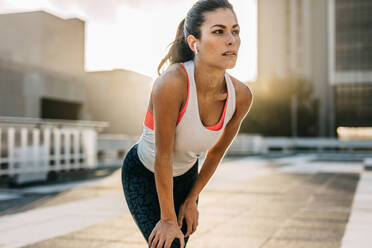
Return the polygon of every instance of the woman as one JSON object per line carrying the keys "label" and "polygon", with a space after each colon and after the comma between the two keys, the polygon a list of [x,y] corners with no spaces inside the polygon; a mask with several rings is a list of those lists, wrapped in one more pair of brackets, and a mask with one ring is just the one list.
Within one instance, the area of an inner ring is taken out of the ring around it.
{"label": "woman", "polygon": [[[122,170],[122,180],[126,201],[133,217],[150,247],[185,247],[190,235],[195,232],[198,222],[198,196],[213,174],[239,129],[242,121],[248,112],[252,102],[252,94],[247,86],[229,75],[225,70],[234,67],[240,45],[239,26],[232,5],[226,0],[199,0],[192,7],[179,25],[176,37],[167,55],[161,62],[158,68],[159,76],[154,83],[144,124],[143,133],[138,143],[134,145],[125,157]],[[203,153],[207,153],[199,175],[198,172],[198,157]],[[160,70],[167,61],[171,65],[160,75]]]}

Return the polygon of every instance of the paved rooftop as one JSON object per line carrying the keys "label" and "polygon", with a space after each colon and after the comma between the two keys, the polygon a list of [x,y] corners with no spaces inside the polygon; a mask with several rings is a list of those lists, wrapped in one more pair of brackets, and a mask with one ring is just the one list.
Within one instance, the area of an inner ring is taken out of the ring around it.
{"label": "paved rooftop", "polygon": [[[190,238],[187,248],[231,247],[258,248],[368,248],[372,242],[372,172],[363,170],[362,164],[357,162],[335,162],[311,161],[311,154],[272,159],[266,159],[258,157],[250,157],[227,159],[220,165],[212,179],[200,195],[199,204],[200,219],[198,229]],[[128,211],[121,187],[120,169],[105,178],[87,180],[56,185],[43,185],[17,189],[0,189],[0,248],[21,247],[37,248],[52,247],[58,248],[81,247],[113,247],[145,248],[146,243]]]}

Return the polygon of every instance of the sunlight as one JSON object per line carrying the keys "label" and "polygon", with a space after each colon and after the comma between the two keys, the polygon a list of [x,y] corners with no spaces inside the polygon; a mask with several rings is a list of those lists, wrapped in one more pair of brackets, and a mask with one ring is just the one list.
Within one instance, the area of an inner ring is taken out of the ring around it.
{"label": "sunlight", "polygon": [[[5,0],[0,3],[0,13],[7,13],[24,11],[43,10],[63,18],[77,17],[82,19],[86,22],[85,63],[85,70],[90,71],[120,69],[125,69],[144,74],[153,78],[157,77],[157,67],[160,61],[166,55],[168,45],[173,41],[178,24],[186,14],[188,10],[196,0],[189,0],[175,1],[170,4],[166,1],[161,1],[138,4],[108,4],[103,11],[99,11],[103,4],[93,1],[89,3],[71,0],[65,1],[48,1],[36,0],[32,1],[24,0]],[[238,17],[241,28],[241,45],[237,63],[235,68],[228,72],[242,81],[252,81],[256,79],[257,63],[257,7],[256,0],[231,0]]]}
{"label": "sunlight", "polygon": [[338,127],[337,130],[337,134],[340,139],[371,139],[372,137],[372,127]]}
{"label": "sunlight", "polygon": [[[118,10],[117,22],[111,26],[104,25],[97,22],[89,22],[87,33],[87,56],[86,69],[90,71],[105,68],[123,68],[139,72],[154,78],[157,76],[157,67],[160,61],[166,54],[168,45],[172,42],[175,36],[178,24],[187,12],[184,11],[191,7],[193,1],[180,1],[164,9],[163,5],[154,6],[150,9],[138,9],[122,5]],[[256,68],[257,46],[256,35],[257,31],[256,22],[256,6],[255,1],[236,1],[231,1],[234,5],[239,19],[239,23],[241,27],[241,35],[242,43],[236,68],[229,72],[243,81],[251,81],[255,79],[256,75]],[[105,44],[105,49],[100,48]]]}

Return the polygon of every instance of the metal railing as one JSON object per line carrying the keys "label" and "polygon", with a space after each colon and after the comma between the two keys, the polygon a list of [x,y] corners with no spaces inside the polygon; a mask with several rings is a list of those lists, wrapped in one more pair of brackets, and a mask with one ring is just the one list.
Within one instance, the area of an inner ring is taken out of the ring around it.
{"label": "metal railing", "polygon": [[108,134],[99,134],[97,142],[97,156],[99,167],[104,167],[117,166],[122,164],[125,155],[134,144],[139,141],[139,136],[120,135]]}
{"label": "metal railing", "polygon": [[[0,117],[0,176],[6,176],[14,179],[16,183],[20,183],[38,180],[46,180],[47,174],[52,171],[68,171],[86,168],[92,168],[110,166],[120,166],[126,153],[139,138],[138,136],[113,135],[97,135],[101,130],[108,126],[106,122],[51,120],[34,118],[12,117]],[[342,155],[354,153],[367,157],[372,157],[372,140],[340,140],[332,138],[298,138],[276,137],[264,137],[253,134],[239,134],[228,149],[227,155],[253,155],[270,153],[274,151],[286,153],[301,151],[315,152],[319,154],[331,151]]]}
{"label": "metal railing", "polygon": [[346,152],[350,153],[363,152],[372,153],[372,140],[342,140],[334,138],[303,138],[273,137],[265,137],[262,148],[263,152],[278,151],[286,152],[293,151],[306,151],[322,153],[323,152]]}
{"label": "metal railing", "polygon": [[17,183],[32,181],[38,178],[42,180],[45,179],[48,172],[53,171],[71,170],[85,168],[92,168],[96,166],[97,142],[97,132],[106,127],[107,123],[100,122],[80,121],[52,120],[46,120],[34,118],[8,117],[0,117],[0,176],[7,176],[15,179]]}
{"label": "metal railing", "polygon": [[[336,160],[343,156],[349,158],[351,154],[356,159],[360,160],[366,157],[372,157],[372,140],[340,140],[332,138],[299,138],[277,137],[265,137],[255,134],[240,134],[235,137],[233,142],[227,151],[225,155],[256,155],[272,153],[293,154],[291,153],[302,152],[316,153],[318,158],[326,157],[323,158],[328,158],[330,153]],[[138,137],[105,135],[98,135],[98,144],[99,164],[120,164],[125,154],[134,143],[138,141]]]}

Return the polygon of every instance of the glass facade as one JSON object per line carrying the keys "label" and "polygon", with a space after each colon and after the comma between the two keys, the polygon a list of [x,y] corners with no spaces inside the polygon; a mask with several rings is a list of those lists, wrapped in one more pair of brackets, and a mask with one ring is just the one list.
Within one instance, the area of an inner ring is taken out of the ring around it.
{"label": "glass facade", "polygon": [[336,122],[336,126],[355,127],[368,127],[372,126],[372,83],[358,84],[352,84],[338,85],[334,87],[335,91],[335,106]]}
{"label": "glass facade", "polygon": [[[351,73],[353,72],[366,73],[372,72],[372,0],[334,0],[335,6],[335,71],[341,73]],[[356,78],[355,79],[348,77],[348,83],[339,84],[334,87],[335,118],[336,126],[355,127],[372,127],[372,78],[361,81]]]}
{"label": "glass facade", "polygon": [[335,71],[367,71],[372,70],[372,0],[335,0]]}

